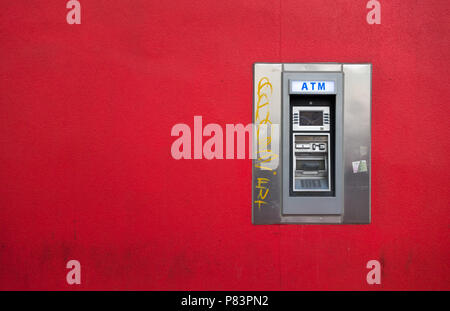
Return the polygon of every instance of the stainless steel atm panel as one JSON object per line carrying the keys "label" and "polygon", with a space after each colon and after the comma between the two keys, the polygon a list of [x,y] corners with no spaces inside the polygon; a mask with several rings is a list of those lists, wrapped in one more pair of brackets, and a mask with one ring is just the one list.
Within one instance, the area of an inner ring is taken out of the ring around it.
{"label": "stainless steel atm panel", "polygon": [[259,63],[254,65],[253,146],[254,152],[252,166],[252,215],[254,224],[325,223],[335,224],[350,223],[370,223],[370,125],[371,101],[371,64],[340,64],[332,63],[310,64],[271,64]]}

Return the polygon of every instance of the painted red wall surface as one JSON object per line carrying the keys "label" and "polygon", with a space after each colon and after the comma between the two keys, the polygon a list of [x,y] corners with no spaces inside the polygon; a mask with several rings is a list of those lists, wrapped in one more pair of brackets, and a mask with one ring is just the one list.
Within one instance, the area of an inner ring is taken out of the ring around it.
{"label": "painted red wall surface", "polygon": [[[217,1],[82,0],[82,25],[67,25],[65,1],[1,0],[0,15],[0,289],[47,289],[250,290],[301,290],[450,289],[449,158],[449,32],[450,5],[448,1],[381,1],[381,26],[366,23],[366,1],[298,1],[229,0]],[[372,225],[315,225],[255,226],[251,224],[251,160],[174,160],[171,155],[171,127],[178,122],[193,125],[193,115],[203,115],[203,123],[250,123],[252,114],[252,64],[256,62],[372,62],[373,68],[372,141]],[[66,284],[66,262],[72,258],[81,261],[82,285]],[[382,262],[382,285],[368,285],[366,263],[373,258]]]}

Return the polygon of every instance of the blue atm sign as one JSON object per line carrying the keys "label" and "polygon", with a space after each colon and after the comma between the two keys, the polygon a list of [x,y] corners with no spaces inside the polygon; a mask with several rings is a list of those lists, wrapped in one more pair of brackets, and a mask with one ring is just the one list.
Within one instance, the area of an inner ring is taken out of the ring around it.
{"label": "blue atm sign", "polygon": [[313,94],[322,93],[331,94],[335,93],[335,82],[333,81],[311,81],[293,80],[295,81],[291,81],[291,93],[300,93]]}

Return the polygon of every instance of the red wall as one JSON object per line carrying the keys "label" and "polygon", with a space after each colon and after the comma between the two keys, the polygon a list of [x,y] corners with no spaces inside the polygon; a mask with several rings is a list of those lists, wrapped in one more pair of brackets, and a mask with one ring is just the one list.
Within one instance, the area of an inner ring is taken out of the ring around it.
{"label": "red wall", "polygon": [[[449,94],[449,24],[450,6],[448,1],[381,1],[381,25],[367,25],[365,1],[246,1],[238,0],[216,1],[82,0],[82,25],[67,25],[65,1],[3,1],[0,11],[0,289],[217,289],[297,290],[336,289],[450,289],[449,212]],[[203,115],[203,123],[250,123],[252,112],[252,64],[256,62],[369,62],[373,63],[372,144],[372,225],[316,225],[256,226],[251,224],[251,160],[174,160],[171,156],[171,127],[178,122],[193,125],[193,115]],[[366,262],[375,258],[382,263],[382,285],[371,286],[366,283]],[[66,285],[66,262],[72,258],[81,261],[82,285]]]}

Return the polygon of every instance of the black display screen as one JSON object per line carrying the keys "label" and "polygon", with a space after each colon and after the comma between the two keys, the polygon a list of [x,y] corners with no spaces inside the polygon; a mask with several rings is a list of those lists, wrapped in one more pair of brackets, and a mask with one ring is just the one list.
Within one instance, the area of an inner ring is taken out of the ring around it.
{"label": "black display screen", "polygon": [[323,111],[300,111],[300,126],[322,126],[323,124]]}
{"label": "black display screen", "polygon": [[325,170],[325,161],[323,160],[296,160],[296,168],[297,170],[312,171]]}

